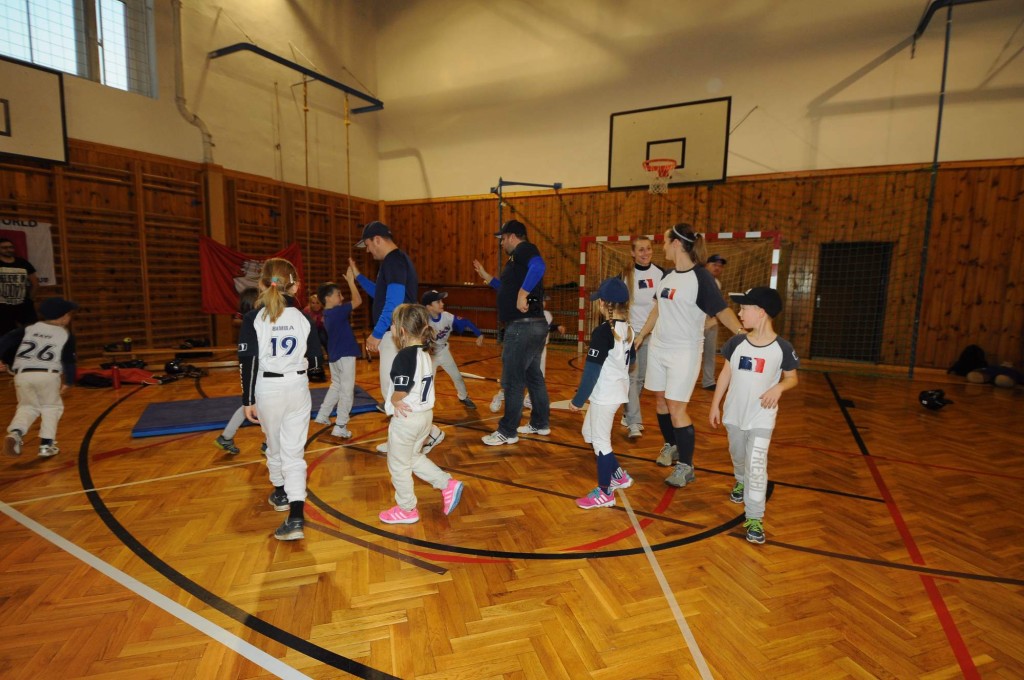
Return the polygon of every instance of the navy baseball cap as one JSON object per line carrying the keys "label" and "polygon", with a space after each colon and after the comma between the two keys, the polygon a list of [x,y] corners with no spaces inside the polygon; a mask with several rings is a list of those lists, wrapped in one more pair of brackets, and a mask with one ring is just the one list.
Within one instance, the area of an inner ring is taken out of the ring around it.
{"label": "navy baseball cap", "polygon": [[424,307],[449,296],[447,292],[440,292],[436,290],[430,290],[423,294],[421,298],[421,303]]}
{"label": "navy baseball cap", "polygon": [[494,234],[498,237],[509,234],[515,235],[520,238],[526,238],[527,234],[526,226],[521,222],[517,220],[509,220],[503,224],[499,231]]}
{"label": "navy baseball cap", "polygon": [[392,235],[388,226],[379,221],[374,221],[364,225],[362,233],[361,240],[356,243],[354,247],[361,248],[366,248],[365,240],[379,236],[392,239]]}
{"label": "navy baseball cap", "polygon": [[62,317],[67,313],[78,309],[78,305],[74,302],[58,297],[45,299],[40,305],[39,310],[40,314],[44,319],[51,320],[57,319]]}
{"label": "navy baseball cap", "polygon": [[612,303],[625,303],[629,301],[629,291],[625,283],[620,279],[616,277],[611,277],[603,281],[596,292],[591,294],[590,300],[602,300]]}
{"label": "navy baseball cap", "polygon": [[723,257],[717,253],[713,254],[708,258],[707,263],[719,263],[722,265],[727,265],[727,260]]}
{"label": "navy baseball cap", "polygon": [[781,298],[776,290],[767,286],[750,288],[744,293],[730,293],[729,296],[735,302],[742,305],[749,305],[761,307],[770,317],[774,318],[782,311],[783,305]]}

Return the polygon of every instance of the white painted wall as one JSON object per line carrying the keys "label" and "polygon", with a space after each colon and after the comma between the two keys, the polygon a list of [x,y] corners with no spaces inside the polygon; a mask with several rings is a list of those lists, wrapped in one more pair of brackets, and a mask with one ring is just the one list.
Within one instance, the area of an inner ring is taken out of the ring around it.
{"label": "white painted wall", "polygon": [[[203,120],[214,138],[213,161],[227,168],[305,185],[308,169],[310,186],[347,193],[346,146],[350,149],[352,194],[372,198],[378,195],[376,112],[353,115],[348,144],[343,123],[344,100],[341,92],[322,83],[310,83],[307,143],[300,74],[249,52],[208,60],[209,51],[240,42],[251,42],[288,60],[308,66],[359,91],[374,93],[376,80],[371,4],[328,0],[182,0],[185,97],[189,108]],[[171,0],[154,0],[159,96],[155,99],[116,90],[80,78],[65,77],[69,137],[196,161],[203,161],[202,135],[179,114],[175,99]],[[349,97],[353,108],[366,105],[361,99]]]}
{"label": "white painted wall", "polygon": [[[746,116],[730,139],[729,175],[931,161],[933,154],[946,13],[935,16],[911,59],[909,45],[893,50],[914,32],[926,4],[920,0],[864,0],[857,2],[713,0],[503,0],[499,2],[425,1],[383,4],[378,19],[378,72],[386,108],[380,117],[381,197],[386,200],[485,193],[499,179],[583,186],[606,184],[609,116],[612,112],[732,95],[734,128]],[[1024,4],[1017,0],[995,0],[955,8],[947,97],[940,160],[1024,157],[1024,53]]]}
{"label": "white painted wall", "polygon": [[[932,21],[912,60],[909,45],[894,50],[914,31],[925,5],[921,0],[862,0],[854,4],[808,0],[388,0],[182,0],[186,99],[214,135],[214,162],[233,169],[304,185],[308,152],[309,185],[344,192],[348,185],[342,96],[324,85],[310,84],[309,138],[305,141],[299,75],[247,53],[207,62],[208,51],[246,40],[294,61],[314,64],[321,72],[384,101],[385,110],[351,117],[351,193],[364,198],[390,200],[486,193],[499,179],[593,187],[606,183],[609,115],[614,112],[729,95],[734,98],[729,175],[931,161],[934,142],[944,29],[944,11]],[[1024,1],[991,0],[955,9],[941,160],[1024,157]],[[155,0],[159,97],[151,99],[66,77],[69,136],[195,161],[203,160],[200,133],[181,118],[174,102],[171,0]]]}

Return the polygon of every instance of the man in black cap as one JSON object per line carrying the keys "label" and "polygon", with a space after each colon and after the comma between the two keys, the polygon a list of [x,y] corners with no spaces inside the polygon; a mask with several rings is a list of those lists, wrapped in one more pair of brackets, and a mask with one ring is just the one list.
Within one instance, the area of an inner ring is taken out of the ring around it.
{"label": "man in black cap", "polygon": [[[417,304],[418,277],[414,266],[407,254],[400,250],[394,242],[389,227],[381,222],[373,221],[364,226],[361,239],[355,244],[357,248],[365,248],[374,259],[381,263],[375,283],[360,273],[354,259],[349,258],[349,267],[359,285],[373,300],[371,320],[374,324],[371,334],[366,341],[367,352],[380,352],[379,377],[382,395],[386,395],[391,382],[391,369],[398,351],[390,331],[394,309],[404,303]],[[444,431],[434,425],[423,448],[424,456],[445,437]],[[379,452],[387,452],[386,442],[376,447]]]}
{"label": "man in black cap", "polygon": [[[492,277],[477,259],[473,261],[475,270],[490,286],[498,291],[498,319],[505,326],[502,356],[502,375],[501,382],[505,395],[505,411],[496,431],[482,438],[485,444],[493,446],[517,443],[518,433],[546,435],[550,434],[550,402],[541,366],[541,357],[548,332],[548,324],[543,313],[543,277],[546,266],[536,246],[528,240],[526,226],[518,220],[509,220],[496,234],[509,257],[499,279]],[[523,407],[523,395],[524,387],[528,390],[532,405],[530,424],[519,427]]]}
{"label": "man in black cap", "polygon": [[[719,323],[716,317],[708,316],[705,322],[704,337],[704,345],[702,363],[702,387],[706,390],[713,391],[716,387],[715,364],[717,349],[718,329]],[[721,291],[720,278],[727,260],[719,254],[713,254],[707,259],[706,268],[714,277],[716,283]]]}

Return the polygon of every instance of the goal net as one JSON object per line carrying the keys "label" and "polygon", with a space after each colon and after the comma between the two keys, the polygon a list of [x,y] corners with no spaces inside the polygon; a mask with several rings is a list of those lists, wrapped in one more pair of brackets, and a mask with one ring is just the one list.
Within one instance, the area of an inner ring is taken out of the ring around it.
{"label": "goal net", "polygon": [[[723,294],[741,292],[756,286],[778,287],[781,235],[776,232],[725,232],[705,235],[709,255],[718,254],[728,262],[720,278]],[[580,245],[579,312],[577,331],[577,349],[581,352],[586,348],[590,332],[600,321],[598,304],[589,300],[589,295],[606,278],[620,275],[633,265],[631,246],[634,235],[588,236],[583,238]],[[644,236],[654,242],[656,252],[652,262],[662,265],[661,249],[663,234]]]}

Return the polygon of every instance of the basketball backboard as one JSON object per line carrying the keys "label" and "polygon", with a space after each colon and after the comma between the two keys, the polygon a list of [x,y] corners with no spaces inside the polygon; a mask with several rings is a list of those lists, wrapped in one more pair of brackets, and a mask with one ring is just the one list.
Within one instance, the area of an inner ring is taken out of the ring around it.
{"label": "basketball backboard", "polygon": [[650,174],[642,167],[645,160],[660,158],[674,159],[678,165],[669,178],[669,185],[725,181],[726,174],[731,97],[726,97],[615,113],[611,114],[610,129],[608,189],[630,189],[650,186]]}
{"label": "basketball backboard", "polygon": [[60,72],[0,56],[0,155],[10,155],[62,163],[66,163],[68,158],[63,93],[63,76]]}

